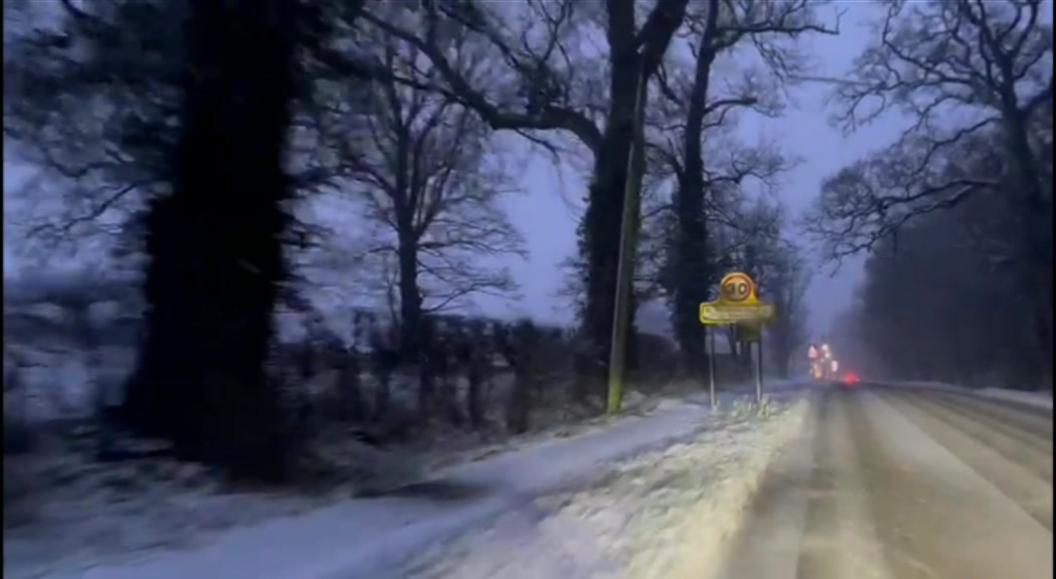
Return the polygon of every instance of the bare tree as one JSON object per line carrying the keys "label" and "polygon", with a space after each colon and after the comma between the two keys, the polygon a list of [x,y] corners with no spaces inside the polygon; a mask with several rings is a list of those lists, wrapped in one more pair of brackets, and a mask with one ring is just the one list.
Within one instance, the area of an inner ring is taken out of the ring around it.
{"label": "bare tree", "polygon": [[[957,146],[935,154],[950,172],[993,179],[997,185],[979,190],[943,211],[920,213],[900,227],[897,234],[878,240],[867,264],[862,300],[858,310],[860,342],[871,346],[870,358],[896,376],[971,382],[986,376],[1022,385],[1050,383],[1051,352],[1040,348],[1035,324],[1051,326],[1051,318],[1039,318],[1036,288],[1023,286],[1024,270],[1038,267],[1022,249],[1023,218],[1007,149],[992,131],[965,138]],[[871,185],[863,176],[848,171],[826,184],[826,194],[843,195]]]}
{"label": "bare tree", "polygon": [[126,395],[124,418],[142,432],[171,438],[185,455],[222,464],[240,474],[270,478],[284,473],[277,392],[263,374],[272,331],[272,310],[286,275],[282,244],[294,230],[285,209],[296,184],[284,165],[291,110],[297,101],[302,48],[314,18],[312,7],[297,0],[273,0],[256,6],[127,0],[102,4],[63,2],[53,5],[52,20],[9,44],[24,57],[5,61],[5,119],[5,135],[19,142],[27,159],[71,184],[62,204],[74,210],[41,228],[77,237],[81,226],[112,215],[113,230],[124,231],[151,260],[145,268],[148,336]]}
{"label": "bare tree", "polygon": [[180,56],[184,41],[178,26],[184,15],[183,3],[164,3],[147,0],[130,0],[80,8],[72,2],[55,3],[47,11],[31,2],[10,10],[22,18],[10,19],[5,5],[4,134],[19,158],[37,173],[15,194],[23,204],[24,223],[12,223],[25,237],[53,252],[60,243],[83,244],[89,235],[100,233],[124,237],[136,237],[137,230],[121,231],[130,215],[142,209],[144,201],[169,190],[173,174],[167,162],[177,141],[172,129],[179,112],[179,72],[185,64]]}
{"label": "bare tree", "polygon": [[[1052,308],[1052,186],[1041,134],[1051,135],[1052,81],[1052,30],[1042,15],[1047,5],[1040,0],[1011,0],[996,2],[960,0],[944,2],[890,2],[873,43],[857,61],[852,81],[840,84],[835,96],[843,107],[836,117],[850,131],[896,108],[910,117],[910,125],[890,148],[841,172],[826,187],[808,224],[834,260],[870,248],[917,216],[955,206],[976,193],[997,188],[1016,199],[1022,222],[1018,251],[1032,265],[1019,269],[1021,286],[1034,288],[1038,295],[1033,324],[1039,351],[1050,352]],[[943,160],[970,137],[985,134],[997,136],[1008,150],[1004,172],[1000,176],[946,165]],[[1015,187],[1001,187],[1003,179],[1011,179]]]}
{"label": "bare tree", "polygon": [[[4,133],[11,153],[33,173],[12,195],[21,203],[19,218],[7,216],[4,221],[23,237],[32,256],[63,249],[77,250],[89,243],[113,251],[117,258],[142,255],[146,203],[172,191],[173,169],[170,163],[180,126],[181,88],[187,64],[186,38],[181,26],[188,14],[188,3],[151,0],[123,0],[105,3],[63,2],[16,2],[5,6]],[[313,61],[304,55],[317,44],[325,47],[333,33],[327,23],[340,16],[343,22],[353,22],[363,8],[364,0],[335,3],[297,3],[303,30],[295,63],[300,73],[322,75]],[[284,243],[301,248],[317,241],[321,231],[295,218],[283,234]],[[313,173],[288,175],[296,194],[313,184]],[[298,109],[302,92],[291,100]]]}
{"label": "bare tree", "polygon": [[[411,22],[371,17],[371,24],[413,44],[429,59],[442,78],[439,88],[481,116],[492,128],[516,131],[540,144],[539,131],[560,131],[568,134],[593,155],[594,164],[587,209],[581,225],[580,251],[587,266],[582,326],[589,353],[581,368],[595,378],[604,377],[613,314],[619,230],[630,143],[635,132],[634,110],[639,88],[654,74],[671,39],[682,22],[688,0],[659,0],[640,26],[634,0],[610,0],[603,6],[566,0],[557,3],[533,1],[520,6],[469,2],[427,2]],[[452,29],[464,29],[472,34],[477,45],[485,48],[506,78],[505,84],[480,85],[464,72],[469,60],[447,45]],[[608,48],[584,54],[587,39],[604,38]],[[604,59],[603,67],[587,67],[581,55]]]}
{"label": "bare tree", "polygon": [[853,80],[840,85],[834,95],[842,108],[835,117],[848,132],[875,120],[893,108],[907,114],[912,122],[894,145],[877,158],[877,163],[906,164],[900,172],[885,166],[885,172],[891,172],[884,191],[864,192],[855,197],[827,200],[813,225],[829,244],[831,254],[835,259],[865,249],[918,213],[928,212],[937,205],[950,206],[996,181],[984,178],[950,178],[935,172],[941,152],[950,150],[967,138],[995,126],[1010,149],[1023,202],[1041,210],[1047,198],[1042,159],[1031,135],[1031,124],[1052,104],[1051,27],[1039,20],[1044,6],[1040,0],[989,2],[961,0],[954,2],[890,2],[874,43],[856,62]]}
{"label": "bare tree", "polygon": [[367,218],[377,227],[360,256],[382,255],[396,262],[401,352],[412,359],[418,354],[422,316],[462,304],[467,297],[482,294],[506,295],[516,287],[506,268],[489,267],[486,260],[506,255],[525,256],[522,238],[511,225],[500,204],[512,190],[508,183],[508,172],[487,127],[474,112],[443,94],[423,88],[437,80],[438,73],[425,60],[417,47],[390,34],[374,30],[372,35],[385,68],[406,82],[400,82],[389,76],[376,79],[367,90],[352,85],[353,93],[333,84],[316,105],[316,127],[322,147],[333,152],[331,163],[317,168],[330,175],[330,183],[354,195],[364,205]]}
{"label": "bare tree", "polygon": [[1016,242],[1016,206],[1009,202],[1009,195],[974,195],[948,211],[922,216],[903,227],[898,236],[883,239],[867,261],[861,295],[851,311],[853,325],[849,329],[872,373],[892,378],[942,380],[971,385],[996,385],[1026,389],[1051,387],[1038,360],[1030,331],[1024,331],[1023,321],[1031,315],[1033,296],[1026,292],[1009,292],[1008,281],[1018,265],[1001,252],[979,251],[978,240],[993,248],[1001,241]]}
{"label": "bare tree", "polygon": [[[766,2],[751,0],[710,0],[690,8],[686,20],[685,40],[692,56],[691,64],[681,66],[672,55],[657,77],[662,100],[658,118],[652,122],[654,147],[664,165],[674,173],[677,183],[672,208],[676,217],[666,273],[672,297],[672,321],[681,346],[683,368],[699,375],[702,371],[703,329],[695,317],[699,302],[706,301],[717,274],[708,222],[716,219],[722,200],[707,193],[719,191],[724,184],[738,187],[750,180],[768,181],[788,165],[776,151],[734,147],[731,155],[727,138],[721,147],[704,145],[720,136],[732,123],[737,109],[752,109],[766,116],[776,116],[782,111],[784,85],[807,69],[807,61],[792,42],[804,34],[838,34],[838,18],[832,28],[819,21],[815,5],[804,1]],[[742,75],[736,82],[712,83],[713,69],[721,57],[735,58]]]}

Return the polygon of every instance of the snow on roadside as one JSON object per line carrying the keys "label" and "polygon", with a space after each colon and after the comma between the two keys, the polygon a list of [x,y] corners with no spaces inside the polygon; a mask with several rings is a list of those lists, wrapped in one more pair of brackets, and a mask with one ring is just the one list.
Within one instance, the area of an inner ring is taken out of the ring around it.
{"label": "snow on roadside", "polygon": [[[341,486],[319,493],[264,492],[233,492],[225,487],[216,471],[199,465],[161,458],[112,463],[96,463],[87,451],[77,452],[52,442],[48,451],[34,455],[5,457],[4,576],[25,578],[51,576],[57,573],[79,576],[87,569],[98,565],[119,564],[156,552],[197,547],[227,530],[316,510],[347,497],[354,487],[367,483],[380,485],[391,484],[365,472],[357,479],[352,468],[346,469],[351,478]],[[372,469],[396,481],[401,476],[414,477],[414,457],[395,459],[365,445],[344,445],[342,459],[354,465],[370,463]]]}
{"label": "snow on roadside", "polygon": [[1053,410],[1053,397],[1051,392],[1046,393],[1005,389],[989,387],[981,388],[970,388],[942,382],[884,382],[883,386],[909,388],[921,388],[954,392],[961,394],[1007,401],[1049,410]]}
{"label": "snow on roadside", "polygon": [[[689,440],[714,424],[705,393],[680,400],[664,398],[617,419],[599,419],[519,441],[496,455],[482,456],[437,470],[420,491],[379,498],[335,501],[339,497],[216,493],[210,476],[180,476],[186,484],[148,483],[140,473],[91,473],[76,485],[63,485],[62,497],[51,496],[36,521],[5,535],[5,576],[173,577],[212,576],[223,568],[225,577],[269,577],[382,576],[428,546],[531,503],[536,497],[582,487],[596,481],[622,459]],[[744,412],[743,395],[722,393],[720,407],[729,420]],[[80,472],[64,455],[55,459],[65,467],[56,479]],[[455,493],[456,497],[433,496],[429,488]],[[385,471],[401,470],[390,465]]]}
{"label": "snow on roadside", "polygon": [[407,567],[406,574],[428,579],[445,578],[469,579],[500,576],[512,578],[591,577],[673,578],[701,576],[716,557],[724,538],[733,535],[774,451],[798,432],[805,414],[806,401],[802,399],[788,403],[769,402],[761,413],[750,412],[742,401],[728,405],[721,422],[692,439],[618,464],[602,482],[581,491],[531,500],[499,517],[484,533],[435,547]]}
{"label": "snow on roadside", "polygon": [[981,393],[983,396],[1015,402],[1052,410],[1053,408],[1053,400],[1052,393],[1040,393],[1019,391],[994,388],[984,388]]}
{"label": "snow on roadside", "polygon": [[521,493],[539,493],[565,485],[579,474],[590,473],[627,454],[692,434],[704,423],[709,411],[698,404],[664,401],[642,415],[628,415],[612,420],[602,419],[573,429],[571,435],[553,434],[540,440],[524,440],[518,449],[441,469],[433,475],[441,484],[477,490],[466,501],[410,495],[346,500],[323,506],[337,497],[251,494],[217,494],[209,477],[192,476],[191,484],[173,486],[146,481],[138,472],[123,473],[111,490],[112,466],[95,473],[97,465],[75,464],[70,453],[58,453],[49,463],[64,467],[56,475],[22,471],[29,484],[74,476],[77,484],[61,484],[46,493],[33,517],[15,528],[5,525],[4,574],[16,577],[73,576],[124,577],[167,577],[212,576],[222,567],[225,577],[311,577],[348,571],[354,576],[374,576],[422,546],[503,512]]}

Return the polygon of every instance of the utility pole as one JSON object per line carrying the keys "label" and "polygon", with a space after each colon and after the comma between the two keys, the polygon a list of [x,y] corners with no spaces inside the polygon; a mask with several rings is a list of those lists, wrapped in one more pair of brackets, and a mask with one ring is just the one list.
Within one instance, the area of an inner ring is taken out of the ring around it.
{"label": "utility pole", "polygon": [[636,159],[642,138],[642,105],[647,82],[643,71],[639,71],[639,78],[636,90],[632,124],[632,134],[628,157],[621,221],[620,240],[612,335],[611,339],[608,384],[608,398],[607,411],[611,416],[619,413],[621,407],[625,364],[625,358],[630,312],[630,298],[633,291],[633,276],[640,191],[639,182],[635,174],[637,167]]}

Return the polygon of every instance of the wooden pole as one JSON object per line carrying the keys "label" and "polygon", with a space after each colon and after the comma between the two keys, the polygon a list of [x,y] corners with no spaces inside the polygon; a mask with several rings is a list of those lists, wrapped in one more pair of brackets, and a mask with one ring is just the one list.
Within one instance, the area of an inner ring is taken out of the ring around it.
{"label": "wooden pole", "polygon": [[618,414],[621,410],[627,336],[630,314],[630,298],[633,291],[633,276],[639,202],[639,181],[635,173],[637,168],[636,157],[640,146],[643,96],[646,85],[644,74],[640,72],[636,91],[632,135],[627,163],[627,170],[622,211],[620,239],[613,326],[611,340],[608,385],[608,397],[607,412],[611,415]]}

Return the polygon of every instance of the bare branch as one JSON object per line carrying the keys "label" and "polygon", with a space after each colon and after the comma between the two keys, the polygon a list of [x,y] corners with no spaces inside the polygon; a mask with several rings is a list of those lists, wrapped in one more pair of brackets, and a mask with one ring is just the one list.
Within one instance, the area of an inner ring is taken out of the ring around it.
{"label": "bare branch", "polygon": [[[1052,101],[1052,73],[1040,65],[1051,52],[1051,32],[1040,26],[1033,1],[987,2],[973,0],[927,3],[890,2],[874,44],[857,59],[851,82],[841,83],[834,93],[843,110],[836,117],[848,131],[875,120],[892,107],[899,107],[913,119],[898,140],[868,163],[859,165],[831,181],[833,189],[822,195],[810,228],[830,247],[834,259],[870,248],[916,216],[955,206],[979,190],[997,186],[997,181],[963,166],[957,156],[980,148],[979,134],[1000,138],[1009,148],[1008,169],[1019,183],[1017,195],[1035,201],[1044,197],[1039,156],[1026,133],[1042,103]],[[842,191],[834,183],[843,180]]]}
{"label": "bare branch", "polygon": [[[571,132],[589,148],[596,151],[602,136],[594,123],[576,111],[552,104],[545,105],[536,116],[501,109],[487,99],[484,93],[473,88],[444,55],[436,40],[436,13],[430,11],[426,21],[426,34],[424,39],[371,14],[365,14],[364,19],[395,37],[410,44],[427,56],[450,88],[452,94],[463,104],[473,109],[496,130],[534,130],[559,129]],[[512,50],[492,33],[488,37],[506,54],[512,54]],[[515,57],[511,57],[517,69],[523,67]]]}

